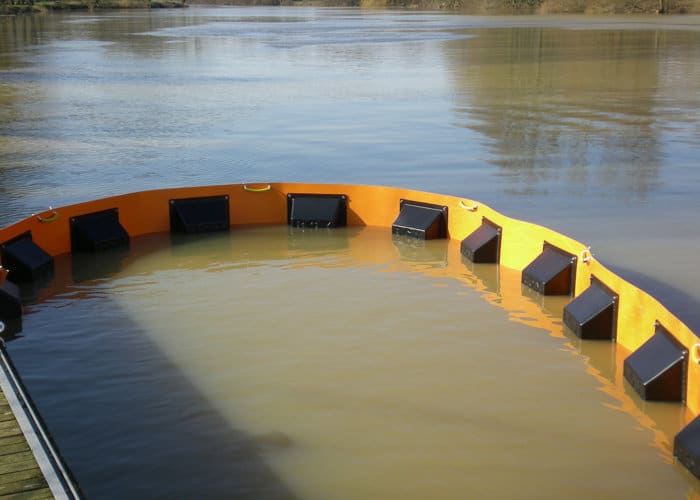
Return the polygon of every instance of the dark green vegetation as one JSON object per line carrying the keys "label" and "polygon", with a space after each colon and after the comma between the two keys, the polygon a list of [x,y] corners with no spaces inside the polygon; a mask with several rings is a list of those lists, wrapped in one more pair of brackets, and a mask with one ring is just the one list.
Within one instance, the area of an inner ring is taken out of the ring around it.
{"label": "dark green vegetation", "polygon": [[14,14],[38,12],[44,12],[58,10],[83,10],[106,9],[139,8],[166,8],[185,7],[185,0],[35,0],[0,0],[0,14]]}

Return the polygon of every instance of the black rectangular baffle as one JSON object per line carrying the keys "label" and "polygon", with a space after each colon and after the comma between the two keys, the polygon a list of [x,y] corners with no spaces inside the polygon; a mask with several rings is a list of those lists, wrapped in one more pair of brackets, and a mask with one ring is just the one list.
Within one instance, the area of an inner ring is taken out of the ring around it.
{"label": "black rectangular baffle", "polygon": [[438,205],[420,202],[405,200],[400,200],[400,212],[392,226],[392,234],[402,235],[425,240],[429,239],[446,238],[447,232],[447,206]]}
{"label": "black rectangular baffle", "polygon": [[680,463],[684,466],[696,477],[700,480],[700,416],[698,416],[674,437],[674,444],[673,453]]}
{"label": "black rectangular baffle", "polygon": [[31,232],[27,232],[15,238],[0,245],[0,250],[2,254],[2,258],[3,266],[9,270],[8,279],[16,283],[23,283],[35,281],[38,279],[51,273],[53,269],[53,258],[40,247],[33,242]]}
{"label": "black rectangular baffle", "polygon": [[523,270],[521,280],[523,284],[544,295],[571,295],[574,288],[576,257],[550,244],[545,241],[542,253]]}
{"label": "black rectangular baffle", "polygon": [[77,216],[70,219],[71,237],[71,242],[72,252],[97,252],[117,247],[129,245],[129,235],[119,222],[118,208],[116,208],[106,210]]}
{"label": "black rectangular baffle", "polygon": [[593,276],[590,286],[581,294],[565,306],[563,313],[563,322],[578,337],[582,339],[609,340],[615,340],[619,296]]}
{"label": "black rectangular baffle", "polygon": [[688,351],[661,325],[657,322],[655,334],[637,350],[625,359],[623,373],[625,378],[640,396],[643,400],[666,401],[684,401],[685,393]]}
{"label": "black rectangular baffle", "polygon": [[347,225],[347,196],[340,194],[307,194],[291,193],[287,195],[287,215],[288,225],[295,227],[306,227],[327,228],[342,227]]}
{"label": "black rectangular baffle", "polygon": [[500,255],[500,242],[502,230],[500,226],[497,225],[485,218],[482,218],[482,225],[461,241],[461,254],[474,263],[498,263]]}
{"label": "black rectangular baffle", "polygon": [[170,200],[170,226],[171,232],[180,233],[203,233],[229,230],[230,226],[229,205],[229,196],[218,196],[178,199]]}

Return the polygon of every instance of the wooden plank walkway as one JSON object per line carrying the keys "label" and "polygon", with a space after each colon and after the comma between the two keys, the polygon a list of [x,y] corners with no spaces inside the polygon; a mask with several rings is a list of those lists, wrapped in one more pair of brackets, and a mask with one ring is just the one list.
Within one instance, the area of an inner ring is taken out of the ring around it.
{"label": "wooden plank walkway", "polygon": [[13,413],[3,392],[0,389],[0,498],[15,499],[50,499],[54,497]]}

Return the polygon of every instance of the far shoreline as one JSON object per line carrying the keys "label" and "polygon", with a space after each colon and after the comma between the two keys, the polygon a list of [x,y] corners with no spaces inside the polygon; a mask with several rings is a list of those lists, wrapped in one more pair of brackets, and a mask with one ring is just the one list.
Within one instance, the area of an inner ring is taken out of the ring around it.
{"label": "far shoreline", "polygon": [[120,9],[186,8],[190,6],[260,6],[271,7],[278,6],[287,7],[298,6],[359,8],[368,11],[384,9],[437,11],[470,15],[532,15],[577,14],[601,16],[670,14],[674,15],[691,14],[700,14],[700,0],[197,0],[189,5],[186,0],[0,0],[0,15],[27,14],[40,14],[52,12],[80,11],[103,12]]}
{"label": "far shoreline", "polygon": [[120,9],[150,9],[173,8],[187,8],[186,0],[35,0],[0,0],[0,15],[35,14],[42,14],[52,12],[85,11],[108,11]]}

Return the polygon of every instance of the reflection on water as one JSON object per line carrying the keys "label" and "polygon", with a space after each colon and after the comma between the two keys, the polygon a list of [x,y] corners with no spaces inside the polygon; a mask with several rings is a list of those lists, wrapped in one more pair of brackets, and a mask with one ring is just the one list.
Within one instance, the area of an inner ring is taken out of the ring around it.
{"label": "reflection on water", "polygon": [[[492,162],[499,167],[499,175],[509,191],[526,195],[548,194],[551,190],[581,195],[595,188],[607,195],[645,196],[661,185],[660,169],[667,154],[666,136],[687,127],[688,114],[667,103],[690,73],[700,78],[700,64],[668,64],[691,45],[698,46],[700,35],[688,32],[567,30],[555,28],[509,29],[486,30],[469,41],[466,48],[459,46],[447,52],[454,58],[456,86],[466,90],[459,94],[457,111],[464,120],[464,125],[491,138],[490,146],[495,152]],[[700,105],[700,95],[692,91],[689,110],[696,109],[693,121],[697,122],[697,109]]]}
{"label": "reflection on water", "polygon": [[[415,12],[300,8],[194,8],[171,11],[132,11],[92,15],[85,13],[0,18],[0,225],[43,209],[106,195],[167,186],[278,180],[396,185],[478,199],[511,215],[551,226],[588,243],[607,264],[642,272],[654,280],[687,291],[693,304],[700,303],[694,270],[696,246],[700,245],[700,176],[696,167],[700,140],[700,33],[698,17],[478,17]],[[665,301],[692,326],[700,328],[700,308],[677,304]],[[660,260],[672,247],[673,258]]]}
{"label": "reflection on water", "polygon": [[130,248],[117,259],[106,254],[108,276],[86,276],[71,267],[85,264],[66,256],[57,260],[55,280],[28,310],[23,337],[10,342],[11,352],[66,458],[88,495],[143,498],[202,495],[212,498],[300,498],[304,499],[413,498],[463,498],[465,491],[483,498],[677,498],[700,491],[700,483],[670,461],[671,438],[691,417],[681,405],[643,403],[626,389],[620,374],[625,353],[609,343],[582,343],[563,330],[560,317],[567,299],[522,292],[519,273],[491,265],[470,265],[461,259],[458,242],[436,240],[416,245],[392,237],[390,229],[366,228],[311,230],[282,226],[182,237],[155,235],[133,239]]}
{"label": "reflection on water", "polygon": [[18,92],[13,105],[2,107],[0,155],[7,197],[0,201],[0,223],[7,223],[31,210],[116,192],[191,183],[273,179],[397,184],[503,202],[506,209],[522,196],[555,195],[557,205],[572,195],[607,199],[618,196],[642,204],[651,194],[672,191],[698,142],[700,95],[700,30],[693,29],[692,17],[684,24],[647,19],[626,23],[588,18],[487,18],[399,12],[367,14],[349,9],[186,9],[175,12],[134,12],[95,16],[82,14],[1,18],[0,58],[3,86]]}
{"label": "reflection on water", "polygon": [[398,251],[402,260],[416,265],[420,264],[422,268],[430,267],[441,268],[447,266],[447,249],[441,240],[421,240],[405,236],[392,234],[392,240],[393,244]]}

